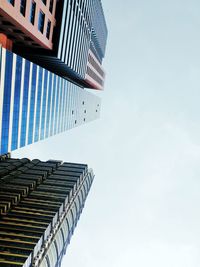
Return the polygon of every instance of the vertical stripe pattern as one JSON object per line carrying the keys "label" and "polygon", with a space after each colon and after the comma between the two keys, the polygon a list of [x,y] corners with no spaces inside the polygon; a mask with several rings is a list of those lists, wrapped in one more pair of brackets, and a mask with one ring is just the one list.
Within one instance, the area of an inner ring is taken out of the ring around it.
{"label": "vertical stripe pattern", "polygon": [[76,127],[88,121],[94,120],[99,117],[100,99],[96,96],[82,89],[70,82],[38,66],[1,47],[0,68],[1,70],[0,75],[1,79],[0,84],[0,135],[1,139],[0,150],[0,155],[16,149],[59,133],[71,128]]}

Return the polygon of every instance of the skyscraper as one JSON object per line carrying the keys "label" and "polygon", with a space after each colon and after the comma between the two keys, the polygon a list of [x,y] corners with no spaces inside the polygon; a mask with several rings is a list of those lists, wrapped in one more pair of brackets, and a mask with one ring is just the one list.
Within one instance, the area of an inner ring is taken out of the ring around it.
{"label": "skyscraper", "polygon": [[105,73],[102,67],[102,61],[105,54],[105,50],[107,37],[107,28],[102,7],[100,0],[86,0],[82,1],[74,0],[51,0],[39,1],[25,0],[15,1],[1,0],[0,5],[0,29],[2,32],[0,39],[4,45],[21,55],[57,74],[71,80],[80,86],[97,89],[103,89]]}
{"label": "skyscraper", "polygon": [[9,51],[4,48],[0,48],[0,70],[1,68],[0,82],[0,155],[24,146],[38,141],[80,125],[99,117],[100,109],[100,98],[84,90],[67,80]]}
{"label": "skyscraper", "polygon": [[1,0],[0,5],[0,44],[4,47],[0,47],[0,155],[54,135],[99,117],[100,109],[100,99],[83,88],[103,89],[105,73],[102,68],[102,61],[104,56],[107,36],[107,29],[102,7],[100,0],[89,0],[85,1],[69,0],[60,1],[50,0],[41,1],[23,0],[18,1],[12,0]]}
{"label": "skyscraper", "polygon": [[75,227],[79,218],[94,177],[92,170],[83,164],[67,163],[51,160],[44,162],[39,160],[17,159],[12,159],[5,155],[0,158],[0,255],[0,266],[7,267],[31,267],[59,267],[63,256],[69,243]]}
{"label": "skyscraper", "polygon": [[81,1],[71,0],[57,1],[55,17],[56,19],[56,25],[52,41],[54,45],[52,50],[48,50],[43,48],[39,49],[37,47],[33,47],[24,49],[23,53],[27,58],[31,58],[35,63],[42,62],[52,71],[56,68],[57,74],[72,80],[81,86],[100,90],[103,89],[105,73],[102,67],[102,61],[104,57],[107,37],[107,29],[103,11],[101,1],[97,0]]}

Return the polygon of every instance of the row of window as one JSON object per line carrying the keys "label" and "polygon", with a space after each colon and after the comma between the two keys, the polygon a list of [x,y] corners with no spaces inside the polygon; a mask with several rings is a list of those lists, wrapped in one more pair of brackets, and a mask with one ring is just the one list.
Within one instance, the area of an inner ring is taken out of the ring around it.
{"label": "row of window", "polygon": [[[80,11],[79,6],[75,5],[76,1],[71,1],[71,3],[67,5],[64,5],[62,22],[61,25],[60,38],[59,43],[58,56],[66,65],[83,78],[85,77],[85,74],[87,62],[90,38],[90,30],[85,20],[85,18]],[[89,1],[82,1],[82,9],[89,9]]]}
{"label": "row of window", "polygon": [[89,176],[88,175],[82,185],[82,187],[79,192],[76,196],[72,205],[61,225],[55,236],[53,241],[47,251],[45,256],[40,265],[42,267],[46,267],[55,266],[58,262],[60,258],[61,256],[62,258],[62,251],[66,248],[68,244],[75,227],[78,220],[81,212],[84,205],[85,199],[90,188],[92,181],[91,177]]}
{"label": "row of window", "polygon": [[[21,0],[20,5],[20,11],[24,16],[25,14],[25,12],[27,0]],[[54,5],[54,0],[50,0],[49,6],[49,10],[52,14]],[[15,0],[7,0],[11,5],[15,6]],[[46,0],[42,0],[42,1],[46,7],[47,2]]]}
{"label": "row of window", "polygon": [[[41,9],[39,12],[38,21],[38,29],[42,34],[44,31],[45,15],[43,11],[42,13]],[[32,1],[30,16],[30,21],[33,25],[35,24],[35,20],[36,6],[36,2],[34,1]],[[50,36],[51,25],[51,22],[52,21],[48,20],[46,31],[46,36],[48,40]]]}
{"label": "row of window", "polygon": [[[65,193],[51,193],[46,195],[46,191],[40,190],[42,184],[46,182],[51,182],[52,174],[38,186],[36,190],[32,191],[30,195],[26,198],[25,198],[6,215],[0,223],[0,261],[6,264],[6,261],[12,261],[13,265],[19,261],[24,262],[26,258],[28,262],[26,266],[30,266],[33,259],[37,254],[41,247],[44,239],[43,240],[44,229],[48,230],[49,221],[52,221],[52,218],[61,205],[68,191],[65,186]],[[78,193],[73,204],[67,214],[65,219],[60,226],[46,254],[46,263],[44,260],[40,266],[43,267],[55,266],[62,255],[62,251],[68,243],[70,239],[80,215],[86,197],[90,187],[90,176],[86,175],[83,186]],[[65,181],[75,185],[77,178],[83,179],[82,175],[87,168],[82,165],[65,163],[55,171],[60,173],[60,179],[55,179],[61,183]],[[35,160],[22,166],[22,162],[17,162],[18,170],[22,171],[27,169],[28,165],[35,165],[29,169],[29,173],[33,168],[41,171],[45,168],[52,170],[48,162],[35,162]],[[13,164],[8,161],[1,163],[1,167],[16,166],[16,159]],[[16,192],[19,192],[18,184],[20,180],[13,179],[16,183]],[[34,179],[30,176],[29,179],[25,179],[27,184]],[[9,191],[11,196],[14,195],[13,189],[9,187]],[[53,187],[58,187],[54,179],[54,183]],[[23,191],[24,185],[21,185],[21,191]],[[39,193],[36,198],[35,193]],[[74,175],[70,175],[72,172]],[[75,195],[78,192],[74,192]],[[32,254],[31,251],[35,251]]]}
{"label": "row of window", "polygon": [[104,77],[104,73],[102,69],[100,67],[96,62],[92,56],[91,55],[90,53],[88,59],[88,60],[91,65],[95,68],[102,77]]}
{"label": "row of window", "polygon": [[[45,14],[40,9],[38,19],[38,30],[42,33],[44,32]],[[30,16],[30,20],[31,24],[35,25],[36,4],[37,3],[33,0],[31,5]],[[20,3],[20,13],[25,17],[26,9],[27,0],[21,0]],[[50,37],[51,26],[51,22],[52,21],[48,20],[46,31],[46,36],[48,40]],[[50,1],[49,10],[52,14],[53,8],[54,1],[52,0]],[[15,0],[8,0],[14,7],[15,4]],[[42,1],[46,6],[46,0],[42,0]]]}
{"label": "row of window", "polygon": [[102,86],[103,86],[103,80],[91,69],[88,65],[87,68],[87,74],[92,78],[98,83]]}
{"label": "row of window", "polygon": [[95,46],[101,59],[104,57],[106,41],[107,37],[107,29],[105,20],[104,15],[103,9],[102,8],[101,1],[94,1],[94,10],[93,8],[94,14],[92,18],[93,34],[92,38],[94,41]]}
{"label": "row of window", "polygon": [[[2,141],[0,145],[0,153],[5,153],[9,150],[14,150],[27,144],[30,144],[74,127],[74,120],[77,120],[76,125],[82,124],[84,117],[89,121],[95,119],[97,116],[95,112],[96,106],[100,100],[97,97],[52,73],[47,71],[36,65],[11,53],[2,48],[2,60],[1,68],[5,70],[5,75],[2,80],[4,86],[3,95],[1,100],[3,104],[2,116],[0,118],[0,135]],[[87,116],[83,111],[87,109]],[[11,82],[13,79],[13,87]],[[74,112],[72,115],[72,109]]]}

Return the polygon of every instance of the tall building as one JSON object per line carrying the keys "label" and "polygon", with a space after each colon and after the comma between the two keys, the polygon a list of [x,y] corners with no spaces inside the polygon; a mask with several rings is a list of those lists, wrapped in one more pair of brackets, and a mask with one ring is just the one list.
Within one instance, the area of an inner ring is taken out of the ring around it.
{"label": "tall building", "polygon": [[102,61],[104,56],[107,36],[107,29],[102,7],[100,0],[86,0],[82,1],[74,0],[0,0],[0,7],[0,155],[46,138],[100,117],[100,99],[95,95],[83,89],[86,88],[103,89],[105,73],[102,67]]}
{"label": "tall building", "polygon": [[100,109],[100,98],[95,95],[90,93],[65,79],[9,51],[4,48],[0,48],[0,70],[1,68],[0,78],[0,154],[4,154],[8,152],[38,141],[80,125],[95,119],[99,117]]}
{"label": "tall building", "polygon": [[0,0],[0,29],[2,33],[0,40],[6,46],[21,55],[57,74],[76,83],[80,86],[102,90],[104,85],[105,73],[102,67],[102,61],[105,54],[105,50],[107,35],[107,28],[102,7],[100,0],[86,0],[82,1],[74,0],[47,0],[43,1],[37,0],[21,0],[17,1],[13,0]]}
{"label": "tall building", "polygon": [[69,243],[82,210],[94,177],[92,170],[83,164],[67,163],[51,160],[44,162],[39,160],[17,159],[13,159],[6,155],[0,157],[0,256],[0,266],[7,267],[60,267],[62,258]]}
{"label": "tall building", "polygon": [[[97,0],[82,1],[70,0],[58,1],[56,7],[56,26],[53,37],[53,43],[54,45],[52,50],[42,49],[23,50],[26,57],[30,58],[37,63],[41,61],[52,70],[55,66],[58,74],[64,77],[72,80],[81,86],[101,90],[104,85],[105,73],[102,67],[102,61],[105,54],[105,49],[107,37],[107,29],[103,11],[101,1]],[[32,53],[32,51],[37,51],[36,53]]]}

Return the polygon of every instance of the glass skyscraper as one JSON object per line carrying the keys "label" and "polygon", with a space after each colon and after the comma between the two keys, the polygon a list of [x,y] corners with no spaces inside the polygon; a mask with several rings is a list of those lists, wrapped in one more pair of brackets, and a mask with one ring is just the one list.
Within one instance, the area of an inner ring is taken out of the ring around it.
{"label": "glass skyscraper", "polygon": [[17,159],[13,159],[5,155],[0,158],[0,266],[5,267],[60,267],[62,258],[69,243],[83,208],[94,177],[93,171],[84,164],[69,163],[51,160],[44,162],[39,160]]}
{"label": "glass skyscraper", "polygon": [[107,29],[102,6],[100,0],[77,1],[73,0],[36,2],[31,0],[20,1],[13,1],[1,0],[0,5],[0,155],[46,138],[98,118],[100,111],[100,98],[84,89],[88,88],[102,90],[104,85],[105,73],[102,67],[102,62],[105,52],[107,33]]}
{"label": "glass skyscraper", "polygon": [[80,125],[99,117],[100,109],[100,98],[81,88],[69,81],[9,51],[4,48],[0,48],[0,70],[1,68],[0,78],[0,155],[24,146],[38,141]]}

